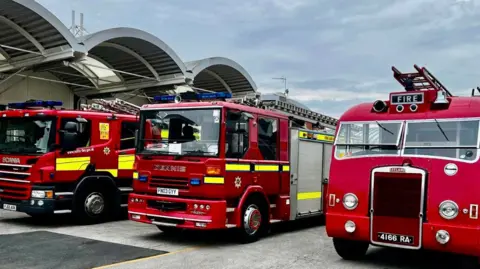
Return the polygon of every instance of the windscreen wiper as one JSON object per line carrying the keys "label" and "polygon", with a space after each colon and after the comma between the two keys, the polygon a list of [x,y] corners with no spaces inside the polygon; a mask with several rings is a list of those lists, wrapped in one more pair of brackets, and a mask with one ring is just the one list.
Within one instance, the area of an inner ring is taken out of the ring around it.
{"label": "windscreen wiper", "polygon": [[394,135],[394,133],[393,132],[389,130],[378,122],[377,120],[376,123],[376,124],[385,131],[389,132],[390,134]]}
{"label": "windscreen wiper", "polygon": [[439,123],[436,119],[434,119],[436,123],[437,126],[447,141],[450,141],[447,136],[443,129],[442,128]]}

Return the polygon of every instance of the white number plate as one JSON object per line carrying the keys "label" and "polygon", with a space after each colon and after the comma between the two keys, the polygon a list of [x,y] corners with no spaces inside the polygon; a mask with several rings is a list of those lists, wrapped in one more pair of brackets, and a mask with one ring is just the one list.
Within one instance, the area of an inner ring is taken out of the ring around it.
{"label": "white number plate", "polygon": [[162,188],[157,188],[157,194],[164,195],[177,196],[179,195],[179,191],[178,189]]}
{"label": "white number plate", "polygon": [[386,233],[379,232],[377,235],[377,240],[380,241],[386,242],[393,243],[407,244],[410,245],[414,243],[414,238],[413,236],[401,235]]}
{"label": "white number plate", "polygon": [[5,210],[16,211],[16,205],[3,204],[3,209]]}

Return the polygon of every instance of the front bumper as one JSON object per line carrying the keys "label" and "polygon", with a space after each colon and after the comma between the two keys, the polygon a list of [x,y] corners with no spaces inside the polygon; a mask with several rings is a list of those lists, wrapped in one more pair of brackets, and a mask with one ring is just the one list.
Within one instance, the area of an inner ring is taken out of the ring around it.
{"label": "front bumper", "polygon": [[[0,200],[0,208],[7,211],[20,212],[30,214],[49,214],[54,213],[55,203],[54,199],[30,199],[32,200],[10,201],[6,201]],[[43,204],[41,205],[38,204],[39,201],[43,201]],[[31,201],[35,201],[32,206]]]}
{"label": "front bumper", "polygon": [[[422,226],[421,247],[424,249],[448,252],[466,255],[478,256],[480,248],[479,242],[480,236],[480,231],[474,227],[458,226],[430,223],[424,223]],[[370,218],[366,216],[345,215],[332,213],[327,213],[326,220],[326,232],[329,237],[341,238],[358,241],[370,242]],[[444,230],[448,232],[450,236],[450,240],[445,244],[441,244],[436,240],[436,235],[439,230]],[[348,221],[354,221],[356,229],[353,233],[348,233],[345,228],[345,223]],[[403,248],[400,244],[398,247]]]}
{"label": "front bumper", "polygon": [[[209,200],[189,199],[173,197],[169,197],[152,195],[130,194],[128,204],[128,215],[130,220],[150,224],[162,226],[172,226],[180,228],[208,230],[219,229],[224,229],[228,227],[227,208],[226,201],[218,200]],[[172,204],[178,205],[182,208],[171,209],[167,208],[162,209],[158,206],[151,205],[157,202],[164,203],[165,205]],[[203,204],[203,209],[199,208]],[[196,209],[193,207],[197,205]],[[208,204],[208,210],[206,209]]]}

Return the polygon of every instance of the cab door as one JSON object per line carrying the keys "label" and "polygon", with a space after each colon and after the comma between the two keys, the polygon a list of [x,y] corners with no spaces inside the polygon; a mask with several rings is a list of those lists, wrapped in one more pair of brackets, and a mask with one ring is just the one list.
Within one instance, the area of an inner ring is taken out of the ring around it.
{"label": "cab door", "polygon": [[62,142],[62,133],[68,123],[71,126],[75,125],[76,127],[77,138],[75,140],[75,150],[68,151],[64,151],[61,149],[56,151],[55,172],[54,178],[56,182],[70,182],[77,179],[82,176],[89,165],[92,161],[91,157],[94,150],[92,146],[92,121],[87,119],[78,120],[76,117],[62,117],[59,121],[58,125],[60,145]]}
{"label": "cab door", "polygon": [[263,187],[267,194],[278,193],[280,192],[281,180],[281,168],[279,163],[280,157],[280,143],[279,120],[275,118],[259,115],[257,121],[257,135],[258,147],[261,156],[254,166],[255,172],[258,173],[258,178],[259,184]]}

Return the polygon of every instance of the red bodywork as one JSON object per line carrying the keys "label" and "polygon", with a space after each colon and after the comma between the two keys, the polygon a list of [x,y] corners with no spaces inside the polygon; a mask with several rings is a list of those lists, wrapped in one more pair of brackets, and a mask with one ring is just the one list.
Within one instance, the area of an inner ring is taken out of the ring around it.
{"label": "red bodywork", "polygon": [[[479,256],[479,235],[478,211],[480,182],[475,176],[480,166],[476,157],[474,161],[436,157],[429,157],[373,155],[350,158],[339,158],[335,153],[338,146],[334,145],[330,174],[326,228],[327,236],[368,242],[377,245],[416,249],[420,248]],[[478,120],[480,113],[480,97],[447,97],[449,104],[433,109],[430,102],[437,95],[435,90],[425,92],[425,104],[420,105],[417,112],[398,113],[393,105],[387,102],[388,111],[380,113],[372,112],[372,103],[366,103],[355,106],[345,112],[339,120],[339,124],[350,122],[381,122],[410,120],[445,119],[462,119],[469,118]],[[377,237],[378,232],[412,236],[414,240],[411,244],[402,243],[382,244]],[[446,200],[451,200],[458,204],[459,212],[456,218],[449,220],[442,218],[439,213],[439,204]],[[354,193],[358,198],[358,206],[353,210],[347,210],[342,203],[342,199],[346,193]],[[440,230],[448,231],[451,240],[444,245],[436,241],[436,233]],[[458,168],[458,172],[453,176],[448,176],[444,170],[447,164],[454,163]],[[352,234],[346,231],[345,225],[348,220],[355,222],[356,229]],[[408,161],[411,166],[401,166]],[[371,207],[374,213],[370,214]]]}
{"label": "red bodywork", "polygon": [[[0,111],[0,116],[7,119],[12,118],[22,118],[47,117],[55,121],[55,126],[51,126],[55,130],[54,138],[55,144],[60,145],[60,135],[61,123],[62,119],[74,120],[79,117],[89,121],[91,125],[91,134],[88,147],[78,148],[73,151],[63,152],[59,149],[53,150],[44,154],[0,154],[0,203],[16,205],[16,210],[28,213],[52,213],[56,210],[70,209],[72,196],[77,184],[84,176],[94,174],[109,174],[114,178],[120,178],[129,179],[128,187],[130,188],[133,169],[134,148],[120,150],[120,126],[122,122],[137,122],[136,116],[115,114],[115,119],[111,118],[113,114],[100,112],[67,110],[45,109],[20,109]],[[43,208],[39,208],[30,206],[31,190],[36,187],[52,189],[56,193],[66,193],[66,195],[61,194],[50,197],[51,201],[46,200]],[[119,155],[131,155],[131,167],[127,169],[119,167]],[[109,128],[107,137],[100,138],[100,123],[108,123]],[[67,199],[67,203],[58,208],[56,202]],[[94,171],[85,171],[89,163],[94,165]]]}
{"label": "red bodywork", "polygon": [[[227,171],[226,164],[245,165],[249,166],[260,165],[289,165],[289,122],[287,117],[281,114],[257,108],[226,102],[188,102],[186,103],[144,105],[142,109],[171,108],[171,109],[212,107],[220,108],[222,112],[219,145],[219,156],[214,158],[206,157],[183,157],[179,160],[175,160],[173,156],[149,155],[145,156],[140,154],[136,156],[135,167],[139,177],[144,176],[148,177],[148,181],[142,182],[135,180],[133,185],[134,191],[130,194],[128,207],[130,220],[159,225],[172,225],[180,228],[199,229],[220,229],[230,227],[240,227],[241,223],[240,209],[247,196],[255,192],[263,195],[270,204],[277,206],[270,209],[271,219],[288,220],[290,216],[290,205],[286,202],[290,195],[290,187],[289,172],[274,171],[270,172],[234,171]],[[242,159],[231,159],[225,158],[225,139],[226,134],[225,114],[226,109],[251,113],[254,118],[249,124],[249,148]],[[258,148],[256,120],[258,116],[270,117],[279,121],[279,143],[278,148],[280,161],[272,161],[264,160]],[[202,184],[198,186],[191,186],[188,181],[193,178],[204,179],[208,177],[219,177],[224,178],[224,182],[220,184]],[[157,187],[179,188],[179,196],[171,196],[157,195]],[[181,171],[172,171],[158,170],[163,166],[186,167]],[[236,178],[241,178],[241,186],[235,186]],[[210,210],[201,209],[200,205],[209,206]],[[217,170],[214,174],[209,174],[208,169]],[[193,208],[196,203],[198,208]]]}

